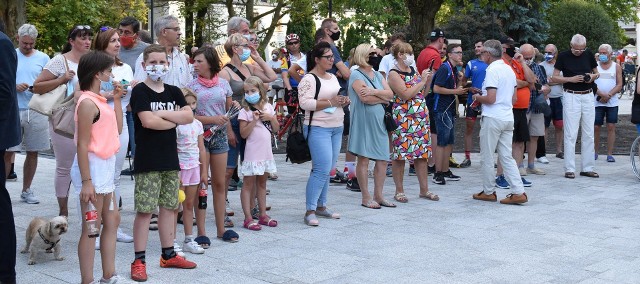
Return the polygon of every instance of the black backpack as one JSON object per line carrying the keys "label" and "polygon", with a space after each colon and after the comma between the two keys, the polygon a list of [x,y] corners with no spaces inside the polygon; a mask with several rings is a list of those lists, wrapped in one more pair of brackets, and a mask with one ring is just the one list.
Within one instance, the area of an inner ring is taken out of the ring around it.
{"label": "black backpack", "polygon": [[[288,131],[288,135],[286,147],[286,161],[290,161],[293,163],[300,164],[311,160],[311,156],[307,140],[305,138],[302,130],[303,124],[304,114],[298,114]],[[316,87],[314,99],[317,100],[321,84],[319,79],[314,73],[308,73],[314,76],[316,83]],[[310,134],[311,122],[315,111],[310,111],[310,119],[307,131],[308,135]]]}

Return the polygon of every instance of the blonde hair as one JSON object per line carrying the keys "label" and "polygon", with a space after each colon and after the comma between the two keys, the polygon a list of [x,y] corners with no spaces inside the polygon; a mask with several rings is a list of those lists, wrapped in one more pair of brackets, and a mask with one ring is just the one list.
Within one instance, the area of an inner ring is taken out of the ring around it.
{"label": "blonde hair", "polygon": [[185,98],[190,96],[194,98],[197,103],[198,100],[197,95],[189,88],[182,88],[180,89],[183,94]]}
{"label": "blonde hair", "polygon": [[411,54],[413,54],[413,51],[411,45],[407,43],[403,42],[395,45],[391,48],[391,52],[394,58],[397,58],[400,53]]}
{"label": "blonde hair", "polygon": [[243,44],[244,44],[246,41],[248,45],[248,40],[242,35],[238,33],[235,33],[230,36],[227,40],[224,45],[224,48],[230,58],[232,58],[234,54],[232,49],[236,46]]}
{"label": "blonde hair", "polygon": [[[249,76],[244,82],[244,83],[257,88],[260,94],[260,100],[254,105],[258,105],[268,101],[267,96],[267,91],[262,80],[259,77],[255,76]],[[250,107],[249,106],[249,104],[245,101],[247,100],[242,100],[242,106],[246,108]]]}
{"label": "blonde hair", "polygon": [[372,46],[371,44],[359,44],[355,49],[352,60],[353,64],[362,67],[368,67],[372,66],[368,63],[368,57],[371,50]]}

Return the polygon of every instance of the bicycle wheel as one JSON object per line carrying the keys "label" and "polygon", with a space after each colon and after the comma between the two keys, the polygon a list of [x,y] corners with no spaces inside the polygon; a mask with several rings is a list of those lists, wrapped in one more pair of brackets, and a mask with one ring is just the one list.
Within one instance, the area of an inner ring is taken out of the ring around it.
{"label": "bicycle wheel", "polygon": [[637,178],[640,179],[640,136],[638,136],[632,144],[630,152],[630,154],[632,169]]}
{"label": "bicycle wheel", "polygon": [[627,84],[626,92],[629,98],[633,98],[633,96],[635,92],[635,80],[629,80]]}

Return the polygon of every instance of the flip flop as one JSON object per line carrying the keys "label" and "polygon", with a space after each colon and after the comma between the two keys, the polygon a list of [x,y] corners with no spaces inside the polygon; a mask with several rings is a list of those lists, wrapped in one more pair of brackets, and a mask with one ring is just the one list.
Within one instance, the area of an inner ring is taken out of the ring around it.
{"label": "flip flop", "polygon": [[395,200],[401,203],[407,203],[409,201],[405,194],[406,193],[396,193],[394,197],[394,201]]}
{"label": "flip flop", "polygon": [[380,201],[378,201],[378,203],[379,205],[384,207],[395,208],[396,206],[395,204],[388,201],[384,199]]}
{"label": "flip flop", "polygon": [[199,244],[202,248],[207,249],[209,248],[211,243],[210,239],[206,236],[199,236],[197,237],[193,240]]}
{"label": "flip flop", "polygon": [[361,204],[361,206],[371,209],[381,209],[381,208],[380,204],[379,204],[373,200],[369,200],[366,204]]}
{"label": "flip flop", "polygon": [[239,241],[239,236],[235,231],[231,230],[228,230],[224,232],[222,237],[218,236],[217,238],[218,238],[226,242],[234,243]]}

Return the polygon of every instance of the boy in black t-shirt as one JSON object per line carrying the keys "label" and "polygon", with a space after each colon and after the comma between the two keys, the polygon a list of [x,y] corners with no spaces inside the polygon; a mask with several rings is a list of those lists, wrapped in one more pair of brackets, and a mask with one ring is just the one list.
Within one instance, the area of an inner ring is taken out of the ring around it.
{"label": "boy in black t-shirt", "polygon": [[136,215],[134,222],[134,239],[135,259],[131,266],[131,278],[136,281],[146,281],[146,245],[148,237],[148,229],[152,213],[159,205],[158,225],[162,250],[160,266],[164,268],[183,268],[188,269],[195,268],[196,264],[177,255],[173,247],[173,236],[175,217],[174,210],[178,208],[178,191],[180,184],[178,173],[180,169],[177,153],[176,130],[177,125],[188,124],[193,121],[193,114],[191,109],[187,104],[181,92],[177,87],[165,84],[161,81],[168,71],[168,65],[166,49],[158,45],[151,45],[144,50],[143,57],[143,66],[148,74],[147,79],[134,87],[130,103],[134,117],[135,141],[137,145],[136,156],[134,161],[135,177],[135,190],[134,194]]}
{"label": "boy in black t-shirt", "polygon": [[582,124],[581,141],[582,169],[579,175],[596,178],[600,176],[594,170],[595,161],[594,156],[594,130],[595,112],[594,99],[592,87],[594,82],[599,76],[595,59],[592,53],[586,49],[586,40],[584,36],[577,34],[571,38],[571,49],[558,54],[557,60],[554,66],[554,72],[549,81],[563,84],[563,114],[565,177],[571,179],[575,178],[575,145],[579,128]]}

